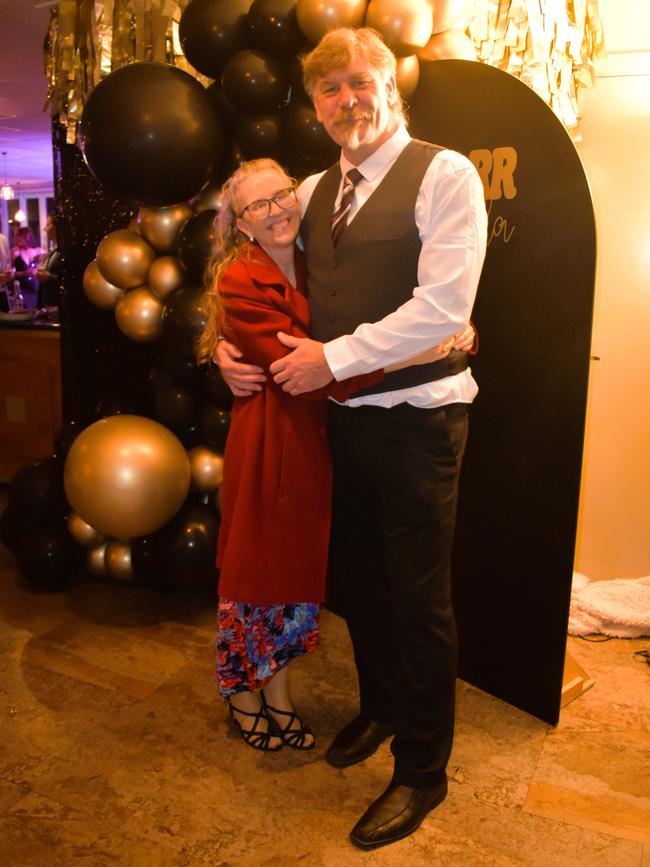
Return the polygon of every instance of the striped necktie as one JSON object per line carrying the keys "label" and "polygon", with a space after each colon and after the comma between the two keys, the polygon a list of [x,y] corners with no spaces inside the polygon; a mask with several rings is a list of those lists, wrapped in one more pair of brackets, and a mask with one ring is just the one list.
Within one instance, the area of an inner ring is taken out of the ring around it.
{"label": "striped necktie", "polygon": [[336,247],[346,227],[348,215],[352,204],[356,184],[364,178],[359,169],[353,168],[345,174],[344,183],[341,200],[338,207],[332,215],[331,228],[332,239],[334,247]]}

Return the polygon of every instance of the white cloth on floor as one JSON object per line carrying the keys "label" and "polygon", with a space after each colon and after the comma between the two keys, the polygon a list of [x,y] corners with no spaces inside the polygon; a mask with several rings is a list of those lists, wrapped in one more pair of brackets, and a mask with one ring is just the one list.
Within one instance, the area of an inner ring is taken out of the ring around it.
{"label": "white cloth on floor", "polygon": [[573,635],[601,634],[621,638],[633,638],[650,635],[650,576],[641,577],[636,579],[619,579],[592,581],[580,573],[574,573],[572,588],[568,632]]}

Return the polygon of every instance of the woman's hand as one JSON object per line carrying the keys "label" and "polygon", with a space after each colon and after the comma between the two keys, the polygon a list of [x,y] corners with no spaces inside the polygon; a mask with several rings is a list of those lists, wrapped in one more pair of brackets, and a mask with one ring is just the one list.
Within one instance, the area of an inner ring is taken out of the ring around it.
{"label": "woman's hand", "polygon": [[220,340],[217,345],[214,358],[226,383],[235,396],[245,397],[262,390],[262,384],[267,380],[262,368],[255,365],[247,364],[238,360],[242,355],[241,351],[234,345],[225,340]]}
{"label": "woman's hand", "polygon": [[452,348],[459,350],[470,352],[475,348],[475,343],[477,343],[477,335],[473,325],[470,321],[465,327],[454,335],[452,341]]}

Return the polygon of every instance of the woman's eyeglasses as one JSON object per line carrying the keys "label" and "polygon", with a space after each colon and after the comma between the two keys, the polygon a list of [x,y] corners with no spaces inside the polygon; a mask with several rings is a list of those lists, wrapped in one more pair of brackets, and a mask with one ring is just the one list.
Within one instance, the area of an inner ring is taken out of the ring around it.
{"label": "woman's eyeglasses", "polygon": [[289,209],[295,205],[297,200],[295,187],[291,186],[278,192],[270,198],[257,200],[244,207],[239,215],[240,217],[247,213],[250,219],[255,220],[260,220],[265,219],[270,215],[272,203],[277,204],[281,209],[285,210]]}

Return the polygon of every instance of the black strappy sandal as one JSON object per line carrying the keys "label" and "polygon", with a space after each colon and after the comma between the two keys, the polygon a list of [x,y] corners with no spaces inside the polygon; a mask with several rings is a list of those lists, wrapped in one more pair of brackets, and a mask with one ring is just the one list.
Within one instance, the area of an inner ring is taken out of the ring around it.
{"label": "black strappy sandal", "polygon": [[[264,706],[256,713],[245,711],[236,707],[229,701],[228,706],[231,717],[238,727],[245,742],[252,748],[263,751],[277,751],[281,749],[284,744],[284,739],[281,734],[277,731],[277,726],[275,722],[266,715]],[[249,730],[244,729],[238,720],[236,719],[235,714],[241,714],[241,715],[255,718],[252,728]],[[258,731],[257,727],[261,719],[266,719],[268,727],[266,731]],[[270,741],[272,737],[280,738],[280,743],[276,746],[270,746]]]}
{"label": "black strappy sandal", "polygon": [[[282,740],[284,744],[294,749],[306,751],[313,749],[316,744],[313,732],[293,711],[287,711],[278,709],[268,704],[262,693],[262,699],[263,709],[267,712],[267,716],[276,727],[276,733]],[[290,718],[283,728],[277,720],[269,715],[275,714]],[[305,738],[310,735],[314,738],[310,744],[305,745]]]}

